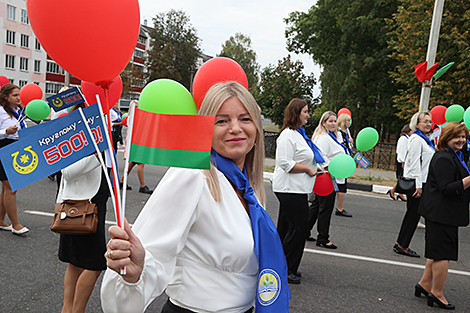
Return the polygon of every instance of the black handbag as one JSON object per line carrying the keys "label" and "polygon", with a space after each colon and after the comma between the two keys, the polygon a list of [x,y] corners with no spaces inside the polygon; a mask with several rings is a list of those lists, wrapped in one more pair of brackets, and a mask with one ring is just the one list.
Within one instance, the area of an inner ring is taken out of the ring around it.
{"label": "black handbag", "polygon": [[400,176],[397,181],[397,184],[395,190],[396,193],[406,194],[410,194],[414,193],[416,188],[415,185],[415,179],[413,178],[408,178],[401,176]]}

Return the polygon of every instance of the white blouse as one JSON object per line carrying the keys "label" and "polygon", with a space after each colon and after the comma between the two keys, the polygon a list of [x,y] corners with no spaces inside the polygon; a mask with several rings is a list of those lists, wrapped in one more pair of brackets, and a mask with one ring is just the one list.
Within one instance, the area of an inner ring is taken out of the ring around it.
{"label": "white blouse", "polygon": [[[1,105],[0,108],[0,140],[5,139],[12,139],[17,140],[19,139],[18,132],[22,128],[20,124],[18,122],[18,130],[16,133],[12,134],[7,134],[5,130],[12,126],[16,126],[18,121],[15,117],[10,117],[3,107]],[[26,129],[26,121],[24,121],[25,127]]]}
{"label": "white blouse", "polygon": [[276,162],[273,177],[273,192],[294,193],[301,193],[303,194],[312,192],[315,181],[315,177],[311,177],[306,173],[289,173],[296,164],[297,163],[305,164],[316,168],[317,167],[312,149],[308,145],[304,137],[296,130],[287,128],[282,131],[277,140],[276,157]]}
{"label": "white blouse", "polygon": [[407,153],[408,139],[409,137],[405,135],[401,135],[399,139],[398,140],[396,148],[396,158],[399,163],[404,163],[406,154]]}
{"label": "white blouse", "polygon": [[426,182],[428,174],[430,162],[435,152],[435,150],[430,147],[423,138],[413,133],[408,140],[407,154],[406,156],[404,168],[404,177],[411,178],[415,178],[416,188],[422,188],[422,183]]}
{"label": "white blouse", "polygon": [[[324,167],[328,166],[332,158],[337,155],[341,154],[345,154],[345,151],[342,146],[337,143],[331,138],[329,134],[323,134],[316,137],[314,142],[320,149],[322,151],[323,157],[325,161],[322,165]],[[344,184],[346,180],[336,178],[337,184]]]}
{"label": "white blouse", "polygon": [[184,308],[198,312],[245,312],[254,305],[257,284],[258,264],[255,253],[250,218],[232,186],[223,174],[217,171],[222,197],[221,202],[216,202],[211,195],[204,173],[199,170],[175,168],[170,168],[157,187],[137,218],[132,229],[142,242],[146,252],[144,269],[138,282],[134,284],[127,283],[115,272],[109,269],[105,273],[101,289],[101,299],[104,312],[143,312],[153,299],[161,294],[165,289],[172,302]]}

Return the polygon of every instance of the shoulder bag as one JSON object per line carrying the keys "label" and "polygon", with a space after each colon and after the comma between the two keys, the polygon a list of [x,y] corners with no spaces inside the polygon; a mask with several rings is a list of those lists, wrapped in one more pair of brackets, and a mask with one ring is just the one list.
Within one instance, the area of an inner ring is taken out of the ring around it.
{"label": "shoulder bag", "polygon": [[54,216],[51,225],[51,231],[61,234],[78,235],[94,234],[96,232],[98,220],[98,211],[96,205],[89,200],[66,200],[61,203],[56,203],[54,211]]}
{"label": "shoulder bag", "polygon": [[395,190],[396,193],[409,194],[413,194],[416,188],[415,185],[415,179],[413,178],[408,178],[401,176],[400,176],[397,181],[397,184]]}

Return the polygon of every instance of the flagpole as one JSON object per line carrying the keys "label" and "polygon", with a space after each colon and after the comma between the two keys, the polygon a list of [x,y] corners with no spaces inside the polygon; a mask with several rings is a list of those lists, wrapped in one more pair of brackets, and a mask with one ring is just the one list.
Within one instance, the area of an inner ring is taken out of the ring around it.
{"label": "flagpole", "polygon": [[86,120],[86,118],[81,107],[78,108],[79,111],[86,128],[91,138],[91,140],[94,146],[96,151],[103,170],[104,171],[106,180],[111,193],[111,197],[113,205],[114,208],[115,206],[115,198],[113,193],[112,192],[112,187],[109,176],[107,171],[107,167],[102,157],[101,153],[97,144],[94,138],[94,136]]}
{"label": "flagpole", "polygon": [[132,137],[133,125],[134,119],[135,103],[132,103],[129,111],[128,124],[128,128],[126,136],[125,150],[124,155],[125,164],[123,176],[123,180],[122,203],[121,208],[122,218],[124,219],[125,215],[125,211],[126,203],[128,173],[129,161],[130,148]]}
{"label": "flagpole", "polygon": [[[110,187],[113,194],[116,199],[114,203],[114,207],[115,211],[117,225],[122,228],[124,228],[124,224],[121,218],[120,211],[120,205],[121,201],[119,192],[117,192],[117,187],[116,183],[118,183],[117,178],[117,166],[115,158],[111,158],[113,181],[114,184]],[[109,151],[113,151],[113,147],[110,140],[107,127],[103,112],[99,95],[97,93],[96,97],[100,115],[103,121],[103,125],[106,129],[102,132],[106,135],[105,136]]]}

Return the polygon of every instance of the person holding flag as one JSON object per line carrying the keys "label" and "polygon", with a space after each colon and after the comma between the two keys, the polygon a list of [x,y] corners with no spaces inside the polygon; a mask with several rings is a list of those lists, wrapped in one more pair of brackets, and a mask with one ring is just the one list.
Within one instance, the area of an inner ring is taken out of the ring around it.
{"label": "person holding flag", "polygon": [[[254,305],[257,313],[270,312],[289,312],[288,303],[290,296],[287,280],[287,266],[281,243],[273,222],[262,207],[266,202],[263,179],[264,139],[259,106],[245,87],[233,81],[214,85],[207,93],[198,114],[216,116],[213,131],[210,170],[170,168],[159,184],[136,220],[132,230],[126,220],[124,230],[116,226],[109,227],[110,238],[106,255],[108,268],[101,287],[101,299],[103,312],[143,312],[153,299],[165,290],[169,298],[161,312],[252,312]],[[122,266],[126,266],[126,274],[119,275]]]}
{"label": "person holding flag", "polygon": [[[0,91],[0,148],[15,142],[19,139],[18,134],[18,130],[23,129],[27,127],[25,122],[19,95],[20,88],[12,84],[5,84]],[[14,234],[19,235],[26,233],[30,230],[21,224],[18,219],[16,201],[16,191],[13,192],[1,162],[0,163],[0,179],[2,182],[2,190],[0,196],[0,230],[10,231]],[[10,218],[11,226],[4,221],[6,214]]]}

